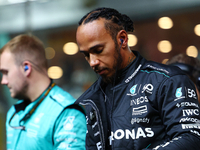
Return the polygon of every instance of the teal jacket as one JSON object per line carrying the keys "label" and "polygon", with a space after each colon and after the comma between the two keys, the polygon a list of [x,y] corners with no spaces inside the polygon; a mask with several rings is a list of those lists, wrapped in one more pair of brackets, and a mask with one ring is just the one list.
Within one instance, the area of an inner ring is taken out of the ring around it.
{"label": "teal jacket", "polygon": [[[86,125],[86,121],[84,113],[80,111],[80,106],[73,104],[75,100],[71,95],[57,86],[54,86],[48,94],[35,110],[33,114],[27,119],[23,120],[24,116],[37,104],[45,92],[41,96],[31,103],[26,106],[26,101],[20,101],[15,105],[11,107],[7,114],[6,128],[7,140],[7,150],[68,150],[66,149],[75,150],[85,150]],[[15,129],[13,128],[18,126],[24,126],[26,129]],[[16,113],[13,117],[13,115],[16,111]]]}

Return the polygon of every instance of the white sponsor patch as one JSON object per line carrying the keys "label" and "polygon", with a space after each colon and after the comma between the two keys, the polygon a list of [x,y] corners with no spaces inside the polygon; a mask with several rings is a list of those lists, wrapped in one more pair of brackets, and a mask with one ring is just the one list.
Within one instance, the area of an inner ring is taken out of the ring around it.
{"label": "white sponsor patch", "polygon": [[147,92],[151,94],[152,94],[153,88],[154,88],[152,84],[145,84],[143,88],[142,93]]}
{"label": "white sponsor patch", "polygon": [[199,114],[199,110],[197,109],[184,109],[183,111],[182,109],[183,115],[184,116],[190,116],[194,115],[198,116]]}
{"label": "white sponsor patch", "polygon": [[148,96],[142,96],[140,97],[130,101],[130,106],[137,105],[141,104],[145,102],[149,102],[148,98],[146,97]]}
{"label": "white sponsor patch", "polygon": [[195,129],[193,128],[197,129],[200,129],[200,124],[182,124],[182,129]]}
{"label": "white sponsor patch", "polygon": [[134,108],[133,109],[132,115],[141,115],[145,113],[147,113],[147,105],[145,105],[140,107]]}
{"label": "white sponsor patch", "polygon": [[125,130],[119,129],[114,132],[111,132],[111,136],[112,140],[119,140],[124,138],[128,140],[133,139],[146,138],[155,136],[154,135],[154,133],[151,128],[144,128],[138,127],[140,128],[130,130],[126,129]]}
{"label": "white sponsor patch", "polygon": [[148,118],[132,118],[131,120],[131,124],[138,123],[149,123],[150,119]]}
{"label": "white sponsor patch", "polygon": [[75,118],[75,116],[71,116],[67,117],[67,118],[65,122],[64,121],[63,128],[66,130],[72,130],[74,125],[73,126],[73,122]]}

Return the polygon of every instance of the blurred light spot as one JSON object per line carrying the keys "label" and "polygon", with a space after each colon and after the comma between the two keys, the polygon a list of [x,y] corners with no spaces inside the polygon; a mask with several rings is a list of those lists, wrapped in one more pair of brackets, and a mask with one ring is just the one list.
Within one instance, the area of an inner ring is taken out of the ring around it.
{"label": "blurred light spot", "polygon": [[128,45],[131,47],[136,45],[137,43],[137,37],[136,36],[132,34],[128,34]]}
{"label": "blurred light spot", "polygon": [[170,59],[164,59],[162,62],[162,64],[166,64],[166,62]]}
{"label": "blurred light spot", "polygon": [[186,51],[186,53],[188,56],[195,57],[195,59],[198,55],[198,51],[196,47],[194,46],[189,46]]}
{"label": "blurred light spot", "polygon": [[8,2],[13,4],[18,3],[22,3],[28,1],[26,0],[8,0]]}
{"label": "blurred light spot", "polygon": [[63,73],[63,71],[60,67],[56,66],[53,66],[48,69],[48,74],[50,78],[54,79],[58,79],[62,77]]}
{"label": "blurred light spot", "polygon": [[173,27],[173,20],[172,22],[171,18],[167,17],[161,17],[158,21],[158,26],[163,29],[169,29]]}
{"label": "blurred light spot", "polygon": [[46,59],[52,59],[55,55],[55,50],[53,48],[49,47],[48,47],[45,49]]}
{"label": "blurred light spot", "polygon": [[168,53],[172,50],[172,46],[170,42],[166,40],[162,40],[164,41],[160,41],[157,46],[159,51],[163,53]]}
{"label": "blurred light spot", "polygon": [[66,43],[63,47],[63,50],[66,54],[71,55],[73,55],[77,53],[78,51],[78,47],[76,43],[72,42],[70,42]]}
{"label": "blurred light spot", "polygon": [[200,24],[199,24],[195,26],[194,31],[197,36],[200,36]]}

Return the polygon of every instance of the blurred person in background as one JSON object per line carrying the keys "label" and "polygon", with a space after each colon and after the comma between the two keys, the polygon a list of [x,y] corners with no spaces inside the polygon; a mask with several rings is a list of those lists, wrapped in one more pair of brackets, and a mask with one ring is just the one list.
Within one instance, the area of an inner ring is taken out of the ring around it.
{"label": "blurred person in background", "polygon": [[0,70],[2,74],[1,84],[6,85],[10,91],[11,97],[18,99],[17,103],[8,110],[6,124],[7,146],[7,150],[64,150],[69,149],[78,150],[76,149],[85,150],[86,122],[83,109],[78,105],[73,104],[75,100],[71,95],[56,85],[54,81],[49,78],[47,72],[47,61],[45,57],[45,50],[42,42],[34,36],[22,34],[13,38],[0,50]]}
{"label": "blurred person in background", "polygon": [[199,107],[195,87],[192,81],[182,72],[174,67],[172,67],[151,61],[148,61],[144,58],[136,51],[131,51],[128,45],[128,32],[133,32],[133,22],[128,16],[120,13],[116,10],[111,8],[98,8],[88,13],[79,21],[79,25],[77,29],[76,38],[80,51],[85,57],[91,67],[96,73],[100,75],[97,81],[77,99],[75,103],[83,105],[86,110],[87,125],[86,146],[86,150],[143,150],[151,149],[158,150],[200,150],[200,122]]}
{"label": "blurred person in background", "polygon": [[166,63],[168,65],[176,66],[180,68],[181,70],[185,72],[194,83],[195,84],[198,97],[199,104],[200,102],[200,60],[197,58],[192,57],[182,53],[180,54],[179,54],[169,59]]}

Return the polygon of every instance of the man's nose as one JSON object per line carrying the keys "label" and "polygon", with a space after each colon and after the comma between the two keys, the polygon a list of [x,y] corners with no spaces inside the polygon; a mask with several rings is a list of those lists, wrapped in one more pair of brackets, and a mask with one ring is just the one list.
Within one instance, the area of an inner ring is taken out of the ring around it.
{"label": "man's nose", "polygon": [[90,58],[89,63],[91,67],[95,67],[95,66],[99,65],[99,60],[96,55],[90,54]]}
{"label": "man's nose", "polygon": [[2,75],[1,84],[3,85],[7,85],[8,84],[8,80],[3,76]]}

